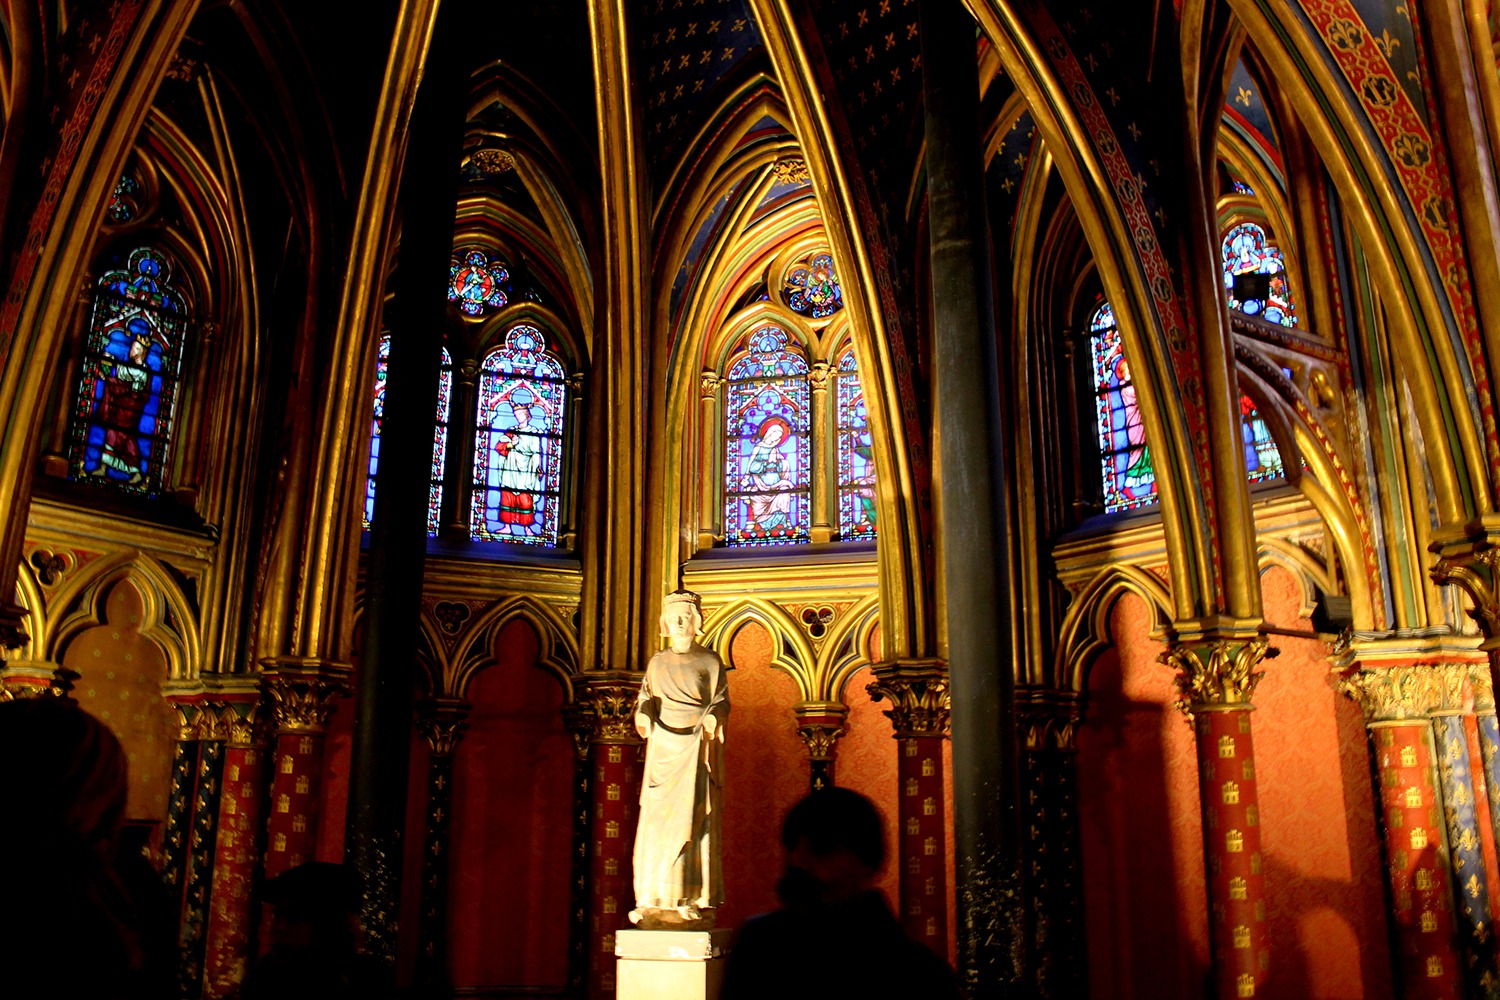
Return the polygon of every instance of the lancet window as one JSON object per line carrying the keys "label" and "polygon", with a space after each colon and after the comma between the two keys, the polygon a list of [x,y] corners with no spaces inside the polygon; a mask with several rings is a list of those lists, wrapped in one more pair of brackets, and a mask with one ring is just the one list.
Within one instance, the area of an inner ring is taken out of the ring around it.
{"label": "lancet window", "polygon": [[[438,533],[443,489],[443,474],[446,461],[448,420],[452,385],[452,359],[446,347],[442,349],[442,362],[439,378],[439,395],[436,413],[428,513],[428,534],[433,537]],[[379,468],[382,428],[391,339],[387,333],[381,336],[378,344],[376,374],[372,403],[372,428],[362,521],[363,530],[369,530],[373,520],[377,477]]]}
{"label": "lancet window", "polygon": [[811,416],[808,360],[779,326],[767,325],[752,332],[727,373],[725,515],[725,538],[729,545],[765,545],[805,542],[810,539],[811,445]]}
{"label": "lancet window", "polygon": [[121,267],[106,271],[96,282],[92,314],[71,424],[70,477],[107,484],[130,492],[153,495],[163,491],[173,432],[173,423],[188,316],[187,305],[173,282],[170,260],[164,252],[149,245],[132,250]]}
{"label": "lancet window", "polygon": [[[1231,308],[1288,327],[1297,327],[1296,309],[1291,294],[1284,257],[1280,249],[1268,242],[1266,231],[1256,223],[1244,222],[1231,227],[1224,236],[1221,246],[1223,279]],[[1247,274],[1267,275],[1267,290],[1264,298],[1256,297],[1237,298],[1235,294],[1235,277]]]}
{"label": "lancet window", "polygon": [[474,540],[507,541],[549,547],[558,544],[561,505],[562,453],[567,391],[566,374],[557,357],[548,351],[543,331],[529,324],[518,324],[507,333],[502,346],[486,355],[480,367],[470,528]]}
{"label": "lancet window", "polygon": [[864,393],[860,379],[853,347],[845,350],[839,359],[837,375],[837,400],[838,498],[840,537],[845,540],[875,536],[876,527],[875,467],[873,457],[873,443]]}
{"label": "lancet window", "polygon": [[1252,399],[1247,395],[1242,394],[1240,399],[1241,429],[1248,478],[1251,484],[1284,477],[1285,473],[1282,460],[1276,445],[1264,420],[1260,415]]}

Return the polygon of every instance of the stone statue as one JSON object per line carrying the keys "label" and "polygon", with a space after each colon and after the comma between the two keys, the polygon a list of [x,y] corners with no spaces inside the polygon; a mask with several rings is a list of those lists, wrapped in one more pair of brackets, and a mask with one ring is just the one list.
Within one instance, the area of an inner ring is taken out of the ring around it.
{"label": "stone statue", "polygon": [[695,642],[703,621],[697,594],[678,590],[665,598],[660,619],[661,634],[671,640],[670,648],[654,655],[647,666],[636,705],[635,724],[647,747],[634,854],[635,907],[629,915],[632,922],[646,928],[700,929],[712,926],[712,914],[701,912],[722,902],[721,845],[721,801],[725,725],[730,709],[725,668],[718,655]]}

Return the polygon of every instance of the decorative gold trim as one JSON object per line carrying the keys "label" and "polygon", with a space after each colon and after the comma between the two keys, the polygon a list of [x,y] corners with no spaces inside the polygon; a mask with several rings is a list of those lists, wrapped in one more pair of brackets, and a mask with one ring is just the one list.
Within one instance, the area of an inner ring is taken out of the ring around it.
{"label": "decorative gold trim", "polygon": [[889,701],[891,707],[882,713],[893,723],[896,739],[947,736],[950,728],[951,698],[946,661],[937,659],[895,661],[878,664],[872,668],[876,679],[865,687],[873,702]]}

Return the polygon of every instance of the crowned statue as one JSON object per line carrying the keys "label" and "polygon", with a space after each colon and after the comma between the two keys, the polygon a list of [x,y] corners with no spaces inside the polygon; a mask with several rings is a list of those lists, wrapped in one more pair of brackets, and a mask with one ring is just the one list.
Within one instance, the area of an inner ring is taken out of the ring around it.
{"label": "crowned statue", "polygon": [[722,901],[721,836],[723,757],[726,721],[730,710],[725,666],[716,654],[695,641],[703,623],[698,594],[680,590],[666,596],[660,619],[661,635],[670,639],[670,647],[654,655],[647,665],[636,705],[635,725],[647,746],[634,855],[635,907],[628,916],[643,929],[699,929],[713,926],[711,909]]}

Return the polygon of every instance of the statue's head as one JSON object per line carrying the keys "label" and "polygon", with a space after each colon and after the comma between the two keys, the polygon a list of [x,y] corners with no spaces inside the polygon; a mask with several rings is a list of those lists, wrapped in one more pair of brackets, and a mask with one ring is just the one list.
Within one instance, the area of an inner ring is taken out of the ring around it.
{"label": "statue's head", "polygon": [[659,624],[661,636],[672,638],[684,637],[690,640],[695,638],[701,629],[703,619],[699,594],[684,590],[677,590],[664,597]]}

